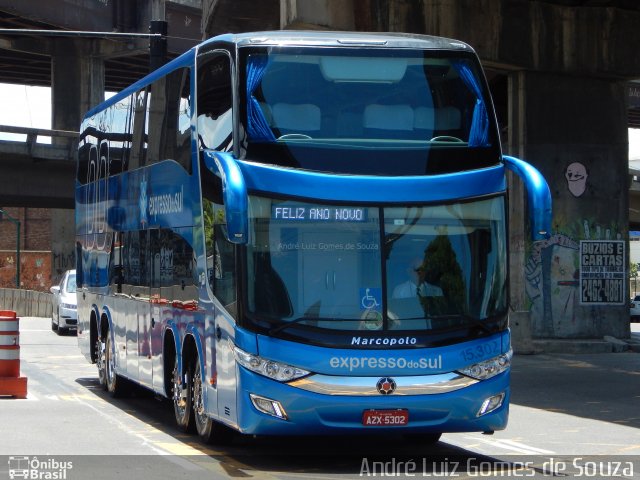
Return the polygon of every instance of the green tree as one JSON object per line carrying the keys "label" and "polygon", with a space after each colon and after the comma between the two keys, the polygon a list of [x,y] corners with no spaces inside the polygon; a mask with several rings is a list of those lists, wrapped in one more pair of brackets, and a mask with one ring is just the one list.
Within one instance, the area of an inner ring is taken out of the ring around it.
{"label": "green tree", "polygon": [[638,269],[638,265],[640,264],[634,263],[630,263],[629,265],[629,269],[630,289],[632,285],[633,291],[633,292],[634,297],[637,293],[637,285]]}

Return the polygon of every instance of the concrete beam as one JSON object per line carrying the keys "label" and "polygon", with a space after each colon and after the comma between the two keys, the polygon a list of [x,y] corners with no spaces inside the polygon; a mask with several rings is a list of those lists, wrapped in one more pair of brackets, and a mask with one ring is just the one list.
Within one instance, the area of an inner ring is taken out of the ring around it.
{"label": "concrete beam", "polygon": [[[309,28],[318,28],[338,30],[350,30],[354,29],[355,23],[355,14],[357,9],[354,5],[353,0],[334,0],[312,1],[282,0],[280,14],[281,21],[280,26],[284,29]],[[355,3],[360,4],[357,0]]]}
{"label": "concrete beam", "polygon": [[57,208],[74,209],[74,192],[75,162],[64,162],[54,161],[34,163],[31,159],[18,155],[1,154],[0,159],[2,174],[2,188],[0,188],[0,204],[4,206],[14,206],[40,208]]}
{"label": "concrete beam", "polygon": [[42,23],[73,30],[111,31],[117,26],[114,21],[114,11],[117,5],[126,3],[122,0],[107,1],[101,0],[58,0],[54,2],[47,0],[32,0],[27,2],[10,0],[0,0],[0,10],[11,13],[19,17]]}
{"label": "concrete beam", "polygon": [[640,11],[601,6],[568,6],[539,1],[519,0],[424,0],[419,2],[410,0],[282,0],[283,29],[303,23],[339,30],[392,31],[427,34],[460,39],[472,45],[483,61],[501,63],[515,68],[632,79],[640,76],[640,51],[637,47],[640,43]]}
{"label": "concrete beam", "polygon": [[223,33],[234,33],[261,30],[276,30],[280,28],[280,0],[261,0],[257,2],[253,0],[203,0],[202,5],[202,29],[206,38]]}

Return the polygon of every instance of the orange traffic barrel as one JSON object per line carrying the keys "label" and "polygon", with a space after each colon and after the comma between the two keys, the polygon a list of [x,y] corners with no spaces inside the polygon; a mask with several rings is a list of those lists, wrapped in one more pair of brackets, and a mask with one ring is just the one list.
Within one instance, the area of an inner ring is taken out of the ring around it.
{"label": "orange traffic barrel", "polygon": [[19,334],[19,320],[16,316],[15,312],[9,311],[0,311],[0,377],[18,377],[20,372],[20,357]]}
{"label": "orange traffic barrel", "polygon": [[20,357],[19,334],[19,320],[15,312],[11,311],[0,310],[0,396],[11,396],[15,398],[27,398],[27,377],[20,377]]}

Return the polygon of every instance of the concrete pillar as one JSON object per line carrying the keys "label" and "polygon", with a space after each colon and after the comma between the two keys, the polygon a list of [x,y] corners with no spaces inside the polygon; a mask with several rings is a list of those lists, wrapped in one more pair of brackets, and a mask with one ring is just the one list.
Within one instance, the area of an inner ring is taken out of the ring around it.
{"label": "concrete pillar", "polygon": [[[553,236],[547,240],[526,244],[527,257],[524,263],[524,288],[531,311],[531,321],[534,338],[601,338],[605,335],[629,337],[628,306],[612,305],[603,294],[601,304],[585,303],[581,286],[580,271],[588,272],[580,254],[580,240],[620,240],[622,249],[628,249],[628,195],[627,131],[624,82],[541,72],[522,72],[513,76],[518,88],[512,92],[512,102],[519,104],[520,117],[513,125],[522,157],[540,170],[550,185],[553,201]],[[512,300],[521,301],[520,278],[512,274],[513,285]],[[519,263],[522,257],[519,243],[512,238],[511,246]],[[625,264],[621,266],[624,292],[628,291],[625,254]],[[518,268],[514,263],[512,273]],[[626,300],[626,292],[621,298]]]}
{"label": "concrete pillar", "polygon": [[[526,192],[523,183],[515,174],[508,172],[507,177],[509,196],[508,208],[509,228],[509,265],[510,287],[510,307],[509,322],[512,333],[512,343],[515,352],[519,354],[533,353],[531,318],[526,291],[526,276],[523,266],[526,262],[526,250],[529,243],[526,216]],[[524,147],[526,143],[525,114],[525,72],[516,71],[508,73],[508,114],[509,138],[505,153],[521,158],[524,154]]]}
{"label": "concrete pillar", "polygon": [[[85,113],[104,99],[104,60],[93,52],[99,52],[100,40],[60,38],[54,41],[52,60],[52,129],[79,131],[81,122]],[[52,260],[52,280],[55,284],[61,277],[65,270],[75,268],[75,218],[73,210],[53,209],[51,218]],[[61,188],[74,188],[73,177],[70,182]],[[57,142],[67,142],[65,139],[53,139]]]}
{"label": "concrete pillar", "polygon": [[78,131],[82,118],[87,110],[104,100],[104,60],[93,51],[99,51],[99,41],[64,38],[54,39],[52,62],[52,129]]}
{"label": "concrete pillar", "polygon": [[[281,29],[288,29],[302,28],[313,29],[353,30],[355,25],[354,8],[354,0],[280,0]],[[367,0],[355,0],[356,5],[359,2],[367,3]]]}

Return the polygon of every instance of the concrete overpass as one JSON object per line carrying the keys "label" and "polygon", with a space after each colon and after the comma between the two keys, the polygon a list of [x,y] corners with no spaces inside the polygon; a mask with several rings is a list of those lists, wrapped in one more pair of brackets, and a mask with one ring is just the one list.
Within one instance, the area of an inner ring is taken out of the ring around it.
{"label": "concrete overpass", "polygon": [[[41,207],[51,208],[51,249],[53,258],[74,258],[74,243],[73,180],[75,171],[73,150],[75,137],[67,132],[78,131],[82,116],[87,110],[103,100],[105,90],[117,91],[139,79],[164,59],[176,56],[201,40],[201,0],[56,0],[32,0],[28,1],[0,0],[0,82],[51,87],[52,105],[52,132],[25,131],[28,140],[21,142],[0,142],[0,178],[3,183],[0,193],[0,206]],[[162,28],[162,21],[166,21],[166,36],[156,41],[129,34],[149,33],[150,24]],[[44,145],[35,141],[36,135],[52,135],[52,145]],[[15,29],[41,31],[36,34],[17,33]],[[75,31],[104,32],[108,33],[74,34]],[[54,31],[45,34],[43,30]]]}
{"label": "concrete overpass", "polygon": [[[61,208],[70,209],[74,208],[74,187],[75,165],[74,161],[78,132],[71,131],[50,130],[0,125],[0,134],[5,133],[24,135],[26,140],[0,140],[0,169],[2,173],[2,185],[0,197],[2,206],[13,206],[32,205],[44,208]],[[51,143],[42,143],[46,138],[50,139]]]}
{"label": "concrete overpass", "polygon": [[[518,183],[514,181],[511,208],[510,266],[514,283],[510,305],[522,312],[529,332],[538,338],[600,338],[605,334],[624,338],[629,333],[627,304],[583,303],[580,288],[580,242],[584,240],[627,241],[629,220],[628,115],[628,81],[640,78],[640,3],[632,0],[202,0],[202,28],[206,37],[222,32],[286,28],[305,28],[366,31],[399,31],[446,36],[466,41],[476,49],[486,69],[503,135],[505,152],[527,159],[540,169],[550,183],[554,202],[554,235],[548,242],[530,244],[521,215],[524,199]],[[23,57],[33,84],[47,81],[46,75],[38,77],[38,63],[44,55],[51,63],[50,83],[53,89],[53,129],[76,130],[82,112],[99,99],[105,87],[117,86],[116,76],[126,73],[142,74],[146,67],[145,42],[122,42],[101,38],[79,41],[46,41],[30,38],[0,37],[0,64]],[[36,1],[40,9],[9,0],[0,0],[0,20],[22,26],[113,30],[123,32],[146,31],[149,20],[167,14],[175,2],[112,0],[64,0],[56,3],[65,14],[54,11],[46,0]],[[7,72],[12,68],[0,68],[0,81],[11,81]],[[572,181],[582,182],[582,188],[574,189]],[[133,16],[132,7],[143,14]]]}

